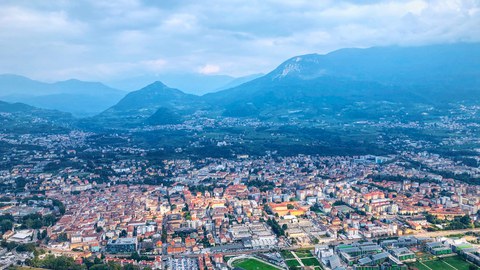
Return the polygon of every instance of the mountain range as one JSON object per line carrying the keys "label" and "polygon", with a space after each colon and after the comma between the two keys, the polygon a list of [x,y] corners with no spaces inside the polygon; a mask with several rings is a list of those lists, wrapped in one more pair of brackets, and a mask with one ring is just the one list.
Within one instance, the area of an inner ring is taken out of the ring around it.
{"label": "mountain range", "polygon": [[312,54],[293,57],[284,62],[268,74],[234,87],[201,96],[190,95],[168,87],[162,83],[156,82],[140,90],[128,94],[117,104],[99,116],[131,117],[129,123],[143,123],[159,109],[170,116],[174,114],[186,118],[199,111],[206,112],[212,116],[247,117],[259,117],[263,119],[279,119],[293,117],[301,119],[324,117],[347,119],[365,119],[395,116],[420,116],[435,108],[443,107],[455,102],[478,103],[480,99],[480,43],[463,43],[414,47],[378,47],[363,49],[344,49],[323,55]]}
{"label": "mountain range", "polygon": [[89,116],[97,114],[112,106],[118,102],[127,93],[96,82],[87,82],[74,79],[52,83],[46,83],[33,80],[23,76],[8,74],[4,74],[0,76],[0,100],[11,102],[20,102],[41,108],[56,110],[72,113],[77,116]]}
{"label": "mountain range", "polygon": [[201,95],[226,89],[237,86],[246,82],[263,76],[265,74],[254,74],[236,78],[231,76],[223,75],[208,75],[192,73],[167,73],[165,74],[132,76],[134,77],[109,81],[108,84],[120,89],[130,91],[137,90],[146,85],[155,81],[159,81],[173,88],[180,89],[184,92],[197,95]]}
{"label": "mountain range", "polygon": [[68,113],[52,110],[42,109],[21,103],[9,103],[0,101],[0,133],[7,132],[30,133],[54,133],[58,131],[64,131],[72,125],[75,119]]}
{"label": "mountain range", "polygon": [[[48,100],[50,105],[41,107],[61,110],[61,106],[67,99],[61,95],[109,93],[113,105],[87,121],[105,126],[128,126],[170,124],[179,123],[200,113],[212,116],[243,117],[256,117],[269,120],[322,118],[347,120],[358,119],[377,119],[385,117],[419,117],[440,108],[445,108],[454,103],[465,103],[476,104],[480,103],[480,43],[460,43],[411,47],[377,47],[362,49],[342,49],[324,55],[314,54],[296,56],[284,62],[268,74],[233,81],[222,90],[200,96],[186,93],[157,81],[139,90],[128,93],[122,98],[119,91],[98,83],[88,83],[76,81],[69,81],[52,84],[37,84],[36,82],[10,77],[10,88],[15,88],[17,92],[12,92],[3,100],[16,101],[11,97],[35,89],[29,104],[39,106],[42,100]],[[53,97],[59,97],[58,106],[52,106]],[[66,85],[73,91],[66,93],[62,89],[67,89]],[[87,86],[98,90],[86,91]]]}
{"label": "mountain range", "polygon": [[187,92],[199,94],[217,91],[237,86],[243,83],[261,76],[263,74],[257,74],[236,78],[230,76],[222,75],[182,74],[164,74],[160,76],[148,76],[128,78],[111,83],[119,88],[113,88],[102,83],[82,81],[74,79],[52,83],[47,83],[38,81],[22,76],[11,74],[0,74],[0,100],[16,103],[20,102],[41,108],[63,111],[71,113],[75,116],[80,117],[92,116],[102,112],[114,105],[131,90],[138,85],[146,85],[161,78],[163,82]]}

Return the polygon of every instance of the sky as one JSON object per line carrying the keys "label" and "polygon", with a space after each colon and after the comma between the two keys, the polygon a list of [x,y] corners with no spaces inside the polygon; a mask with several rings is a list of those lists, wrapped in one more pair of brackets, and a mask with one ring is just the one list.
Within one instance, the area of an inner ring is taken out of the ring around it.
{"label": "sky", "polygon": [[346,47],[363,47],[397,45],[406,46],[459,42],[480,42],[480,1],[476,0],[410,0],[389,1],[359,0],[355,1],[329,0],[159,0],[57,0],[53,1],[35,0],[0,0],[0,73],[18,74],[45,81],[53,81],[73,78],[97,81],[109,81],[150,74],[187,73],[210,75],[224,74],[237,77],[257,73],[267,73],[285,60],[296,55],[311,53],[324,53]]}

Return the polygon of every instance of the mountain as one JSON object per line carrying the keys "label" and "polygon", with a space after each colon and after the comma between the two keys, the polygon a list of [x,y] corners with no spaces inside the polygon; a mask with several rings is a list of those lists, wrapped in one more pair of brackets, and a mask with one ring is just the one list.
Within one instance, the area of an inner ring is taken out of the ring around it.
{"label": "mountain", "polygon": [[146,119],[145,123],[149,125],[163,125],[174,124],[178,124],[182,122],[181,117],[180,115],[169,109],[164,107],[160,107],[155,113]]}
{"label": "mountain", "polygon": [[258,117],[262,119],[279,120],[291,118],[300,119],[312,119],[316,118],[345,120],[376,119],[391,117],[403,119],[417,119],[425,114],[447,109],[450,103],[480,103],[480,43],[461,44],[436,45],[415,47],[377,47],[362,49],[343,49],[323,55],[313,54],[292,57],[267,74],[228,89],[199,96],[188,94],[159,82],[154,83],[144,88],[129,94],[117,104],[101,114],[99,118],[121,124],[165,124],[178,123],[190,117],[199,110],[211,116],[246,117]]}
{"label": "mountain", "polygon": [[215,92],[231,88],[233,88],[240,85],[253,80],[261,77],[265,75],[266,74],[261,73],[257,73],[259,74],[253,74],[237,78],[229,82],[221,87],[217,88],[214,92]]}
{"label": "mountain", "polygon": [[193,113],[202,103],[199,96],[187,94],[177,89],[168,87],[161,82],[157,81],[141,89],[128,94],[115,105],[95,117],[95,119],[119,125],[126,124],[136,125],[148,123],[153,124],[163,122],[158,118],[164,115],[168,115],[168,117],[176,120],[168,120],[171,121],[180,122],[181,116],[189,113]]}
{"label": "mountain", "polygon": [[21,103],[11,103],[0,101],[0,132],[7,132],[23,134],[34,133],[49,133],[64,132],[68,130],[74,119],[71,114],[53,110],[42,109]]}
{"label": "mountain", "polygon": [[181,89],[186,92],[199,95],[212,92],[237,79],[233,77],[225,75],[208,75],[189,73],[166,73],[168,74],[149,75],[145,75],[122,79],[108,82],[108,84],[120,89],[130,91],[138,89],[154,81],[161,81],[172,88]]}
{"label": "mountain", "polygon": [[180,89],[188,93],[199,95],[210,93],[234,87],[262,76],[265,74],[254,74],[236,78],[225,75],[208,75],[188,73],[166,73],[168,74],[150,75],[144,75],[107,82],[108,84],[116,88],[128,91],[136,90],[154,81],[160,81],[173,88]]}
{"label": "mountain", "polygon": [[310,117],[322,115],[339,117],[349,115],[375,117],[382,117],[386,114],[394,115],[401,110],[404,114],[430,106],[440,106],[446,102],[480,102],[480,43],[470,44],[455,44],[414,47],[378,47],[363,49],[343,49],[324,55],[313,54],[294,57],[286,61],[266,75],[236,87],[203,96],[203,100],[222,111],[225,116],[257,116],[269,118],[297,114]]}
{"label": "mountain", "polygon": [[353,80],[372,81],[396,85],[424,85],[445,84],[449,86],[460,84],[461,88],[477,85],[480,81],[480,43],[461,43],[459,44],[436,45],[416,47],[376,47],[365,49],[341,49],[325,55],[314,54],[294,57],[285,62],[268,75],[271,79],[294,78],[305,80],[326,76],[345,77]]}
{"label": "mountain", "polygon": [[18,75],[5,74],[0,76],[0,99],[11,102],[21,102],[38,107],[42,108],[69,112],[77,116],[83,116],[96,114],[117,103],[126,93],[109,87],[103,84],[96,82],[87,82],[74,79],[70,80],[52,83],[46,83],[37,81]]}

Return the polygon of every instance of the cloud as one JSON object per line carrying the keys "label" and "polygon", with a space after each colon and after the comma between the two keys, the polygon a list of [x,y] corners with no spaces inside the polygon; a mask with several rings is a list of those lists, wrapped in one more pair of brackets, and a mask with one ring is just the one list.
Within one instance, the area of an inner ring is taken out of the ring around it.
{"label": "cloud", "polygon": [[159,72],[165,69],[167,62],[166,60],[162,59],[157,59],[153,60],[147,60],[142,62],[147,68],[155,72]]}
{"label": "cloud", "polygon": [[296,55],[308,53],[324,53],[344,47],[362,47],[392,45],[416,45],[466,41],[480,41],[480,2],[476,0],[370,0],[364,1],[342,0],[311,1],[271,0],[209,0],[205,1],[187,0],[183,1],[165,0],[161,1],[133,0],[87,0],[77,1],[71,0],[49,1],[3,0],[0,6],[0,73],[18,73],[38,79],[54,80],[74,77],[82,79],[107,81],[147,73],[177,73],[226,74],[236,76],[269,71],[286,59]]}
{"label": "cloud", "polygon": [[199,68],[198,72],[202,74],[208,75],[218,73],[220,71],[220,67],[216,65],[207,64]]}

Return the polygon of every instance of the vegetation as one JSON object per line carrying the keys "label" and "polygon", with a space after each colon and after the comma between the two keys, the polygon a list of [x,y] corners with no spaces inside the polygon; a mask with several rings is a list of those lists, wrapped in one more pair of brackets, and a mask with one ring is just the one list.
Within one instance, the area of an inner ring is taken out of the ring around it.
{"label": "vegetation", "polygon": [[410,264],[410,268],[415,269],[421,270],[442,269],[446,269],[469,270],[473,270],[476,266],[466,261],[459,256],[451,256],[453,257],[439,258],[435,258],[432,260],[420,260],[414,263]]}
{"label": "vegetation", "polygon": [[13,227],[14,218],[13,217],[11,214],[0,215],[0,230],[2,234],[9,230],[11,230]]}
{"label": "vegetation", "polygon": [[44,259],[40,259],[37,257],[32,260],[27,260],[27,265],[35,267],[50,269],[55,270],[79,270],[86,269],[86,266],[82,265],[76,264],[73,258],[65,256],[60,256],[56,257],[53,255],[47,255]]}
{"label": "vegetation", "polygon": [[280,268],[275,267],[260,260],[254,258],[250,258],[248,259],[241,259],[234,262],[233,261],[233,266],[241,269],[248,270],[260,270],[258,269],[265,270],[277,270]]}
{"label": "vegetation", "polygon": [[278,236],[284,236],[285,234],[285,232],[275,219],[272,219],[268,218],[266,222],[269,226],[271,226],[273,232]]}

